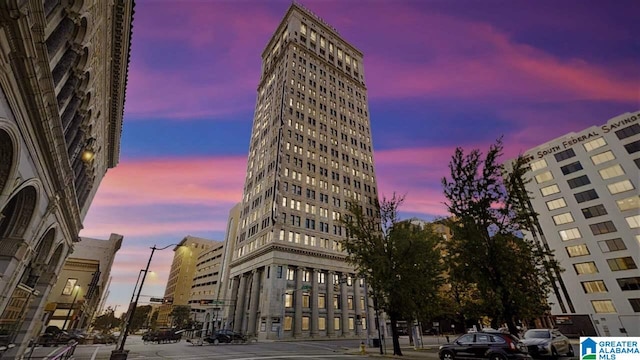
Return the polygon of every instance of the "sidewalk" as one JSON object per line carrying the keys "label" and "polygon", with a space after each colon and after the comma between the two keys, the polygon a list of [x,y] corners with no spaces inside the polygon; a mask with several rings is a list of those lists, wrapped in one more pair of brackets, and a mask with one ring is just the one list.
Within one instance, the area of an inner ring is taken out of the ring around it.
{"label": "sidewalk", "polygon": [[[438,354],[439,344],[433,342],[436,340],[430,339],[433,341],[428,341],[429,337],[424,337],[423,341],[428,342],[421,347],[416,348],[409,344],[409,339],[405,336],[401,336],[399,340],[402,353],[402,356],[393,356],[393,345],[391,339],[388,339],[383,345],[383,354],[380,354],[380,347],[366,347],[365,350],[366,354],[370,357],[388,358],[407,359],[438,359]],[[345,351],[347,354],[358,355],[362,354],[360,348],[350,349]],[[439,340],[444,342],[442,336]]]}

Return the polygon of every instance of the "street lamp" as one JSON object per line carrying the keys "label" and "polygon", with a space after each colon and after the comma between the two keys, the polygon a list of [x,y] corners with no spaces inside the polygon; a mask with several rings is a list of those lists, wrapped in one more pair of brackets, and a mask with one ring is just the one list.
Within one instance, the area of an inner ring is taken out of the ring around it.
{"label": "street lamp", "polygon": [[80,287],[79,285],[75,285],[74,287],[75,293],[74,297],[72,301],[71,307],[69,309],[63,324],[62,329],[62,330],[66,330],[65,328],[70,317],[72,311],[74,307],[78,294],[80,291]]}
{"label": "street lamp", "polygon": [[[144,271],[137,294],[133,303],[128,319],[133,319],[137,305],[146,276],[149,271],[149,267],[154,253],[157,250],[164,250],[172,246],[179,246],[179,244],[171,244],[161,248],[157,248],[155,245],[151,248],[152,250],[145,269],[140,271],[139,276]],[[127,338],[130,325],[130,321],[126,321],[123,333],[122,340],[118,349],[112,351],[110,358],[110,360],[126,360],[128,355],[128,350],[124,350],[124,346]],[[134,290],[135,293],[135,287]],[[133,300],[133,294],[132,297]]]}

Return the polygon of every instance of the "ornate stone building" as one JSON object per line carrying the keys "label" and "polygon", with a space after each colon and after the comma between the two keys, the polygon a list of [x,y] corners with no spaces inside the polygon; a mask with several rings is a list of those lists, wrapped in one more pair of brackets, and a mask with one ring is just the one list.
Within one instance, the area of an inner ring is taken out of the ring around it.
{"label": "ornate stone building", "polygon": [[361,52],[341,37],[335,29],[299,4],[293,3],[262,53],[262,67],[253,122],[244,190],[236,237],[229,239],[232,252],[226,296],[231,302],[225,318],[229,327],[263,339],[343,337],[364,337],[367,332],[373,336],[373,312],[367,304],[367,287],[345,260],[347,256],[338,243],[347,234],[340,222],[348,201],[360,203],[367,215],[373,215],[377,193],[365,81]]}
{"label": "ornate stone building", "polygon": [[2,345],[15,344],[14,348],[7,350],[3,358],[19,356],[25,349],[29,340],[36,337],[41,330],[46,299],[66,258],[71,254],[90,204],[105,173],[118,164],[129,56],[133,2],[124,0],[56,0],[26,1],[9,0],[0,2],[0,312],[0,338]]}

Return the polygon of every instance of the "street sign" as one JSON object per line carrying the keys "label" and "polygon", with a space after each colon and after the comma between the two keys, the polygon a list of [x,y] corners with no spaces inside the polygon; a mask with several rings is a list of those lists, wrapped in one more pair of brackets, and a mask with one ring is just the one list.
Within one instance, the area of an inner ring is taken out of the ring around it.
{"label": "street sign", "polygon": [[301,290],[311,290],[311,286],[309,285],[303,285],[301,288]]}
{"label": "street sign", "polygon": [[162,298],[155,298],[151,297],[149,301],[151,302],[162,303],[164,299]]}

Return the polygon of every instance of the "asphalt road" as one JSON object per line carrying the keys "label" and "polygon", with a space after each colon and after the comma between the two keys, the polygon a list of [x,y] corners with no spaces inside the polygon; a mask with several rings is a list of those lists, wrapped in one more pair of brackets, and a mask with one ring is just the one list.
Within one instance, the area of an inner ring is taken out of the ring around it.
{"label": "asphalt road", "polygon": [[[179,360],[286,360],[299,359],[303,360],[360,359],[370,359],[370,356],[380,357],[378,348],[366,348],[367,355],[360,355],[360,340],[332,340],[310,341],[257,342],[246,344],[221,344],[217,345],[205,344],[201,346],[193,345],[183,339],[179,343],[156,344],[144,344],[140,336],[133,335],[128,337],[125,349],[130,350],[128,360],[143,360],[162,359]],[[400,341],[405,359],[422,359],[437,360],[437,346],[445,342],[445,339],[427,336],[423,338],[424,346],[416,349],[408,344],[408,337],[401,337]],[[108,360],[116,345],[78,345],[73,356],[74,360]],[[42,360],[52,359],[63,347],[56,348],[48,347],[36,347],[30,357],[28,352],[23,359]],[[386,357],[392,358],[392,343],[386,342]],[[573,349],[580,349],[576,339]],[[572,359],[567,357],[561,360],[567,360]]]}
{"label": "asphalt road", "polygon": [[[230,360],[277,360],[306,359],[310,360],[347,359],[364,359],[368,357],[348,354],[349,350],[358,350],[360,340],[311,341],[303,342],[261,342],[246,344],[221,344],[217,345],[207,344],[200,346],[193,345],[183,340],[177,343],[157,344],[144,344],[139,336],[129,336],[125,349],[130,350],[128,360],[174,359],[195,360],[203,359]],[[77,345],[73,359],[78,360],[106,360],[110,358],[111,351],[115,349],[115,345]],[[48,347],[36,347],[30,357],[34,360],[42,360],[54,358],[56,351],[60,351],[64,347],[60,346],[56,348]],[[28,352],[24,359],[29,359]]]}

